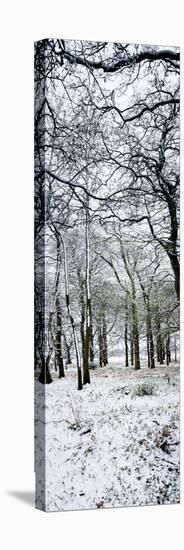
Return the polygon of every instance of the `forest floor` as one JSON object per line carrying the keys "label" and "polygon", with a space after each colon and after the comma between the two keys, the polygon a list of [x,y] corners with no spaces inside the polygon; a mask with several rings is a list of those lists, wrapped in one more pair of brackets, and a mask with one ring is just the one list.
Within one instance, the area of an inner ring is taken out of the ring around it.
{"label": "forest floor", "polygon": [[[166,504],[179,502],[179,365],[158,366],[153,370],[144,367],[137,371],[132,368],[124,368],[113,358],[109,366],[90,371],[91,384],[84,387],[81,392],[76,389],[77,383],[75,367],[68,367],[65,378],[59,380],[56,373],[52,384],[46,386],[46,403],[45,407],[46,427],[46,510],[50,511],[112,507],[119,506]],[[36,418],[40,418],[41,411],[38,409],[43,406],[43,386],[36,381],[40,404],[35,411]],[[36,436],[38,437],[39,421],[36,421]],[[37,457],[38,463],[40,454],[37,448]]]}

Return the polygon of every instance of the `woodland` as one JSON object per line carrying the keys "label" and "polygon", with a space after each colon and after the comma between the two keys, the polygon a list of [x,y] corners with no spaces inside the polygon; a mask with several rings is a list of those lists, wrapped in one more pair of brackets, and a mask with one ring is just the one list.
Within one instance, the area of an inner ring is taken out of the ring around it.
{"label": "woodland", "polygon": [[48,39],[35,43],[35,445],[36,507],[49,511],[170,503],[179,503],[179,281],[179,139],[179,50],[174,47],[99,42]]}
{"label": "woodland", "polygon": [[178,48],[129,44],[48,39],[35,43],[35,369],[42,384],[52,383],[52,371],[61,379],[73,361],[76,366],[77,384],[79,391],[90,382],[90,369],[107,366],[110,355],[121,356],[122,367],[140,369],[143,360],[151,370],[157,365],[168,364],[179,359],[179,99],[179,53]]}

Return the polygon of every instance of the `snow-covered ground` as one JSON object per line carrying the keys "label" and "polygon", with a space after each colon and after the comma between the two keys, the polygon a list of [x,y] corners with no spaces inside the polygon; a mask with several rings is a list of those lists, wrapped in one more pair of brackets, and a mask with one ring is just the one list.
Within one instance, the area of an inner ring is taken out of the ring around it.
{"label": "snow-covered ground", "polygon": [[[151,371],[146,367],[136,371],[132,368],[122,368],[114,357],[109,366],[90,372],[91,384],[84,387],[82,391],[77,391],[76,369],[68,366],[65,379],[58,380],[56,373],[53,383],[45,387],[46,402],[45,406],[46,432],[46,510],[50,511],[154,504],[179,503],[179,365],[157,367]],[[43,386],[36,381],[38,398],[35,411],[37,444],[36,468],[38,473],[42,443],[38,441],[40,420],[43,416]],[[37,507],[41,502],[42,494],[37,495]]]}

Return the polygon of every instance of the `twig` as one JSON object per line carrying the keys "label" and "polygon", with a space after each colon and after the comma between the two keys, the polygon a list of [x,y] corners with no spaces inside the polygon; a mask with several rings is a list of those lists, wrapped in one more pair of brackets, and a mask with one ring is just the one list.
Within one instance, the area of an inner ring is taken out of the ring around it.
{"label": "twig", "polygon": [[171,465],[173,465],[176,469],[180,469],[179,468],[174,462],[168,460],[163,457],[156,456],[155,458],[159,460],[163,461]]}
{"label": "twig", "polygon": [[91,428],[88,428],[88,429],[82,432],[81,435],[84,435],[91,432]]}

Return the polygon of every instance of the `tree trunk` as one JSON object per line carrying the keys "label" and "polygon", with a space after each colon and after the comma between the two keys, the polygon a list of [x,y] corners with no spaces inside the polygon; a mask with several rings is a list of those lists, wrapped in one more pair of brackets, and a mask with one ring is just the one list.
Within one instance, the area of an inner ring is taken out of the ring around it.
{"label": "tree trunk", "polygon": [[82,377],[81,364],[81,360],[79,348],[78,341],[77,333],[73,316],[71,311],[69,293],[68,273],[67,266],[67,261],[66,248],[65,243],[63,237],[62,239],[64,254],[64,264],[65,284],[65,291],[66,305],[71,324],[72,332],[73,333],[74,343],[76,355],[77,370],[78,376],[78,390],[82,390]]}
{"label": "tree trunk", "polygon": [[133,336],[133,332],[131,332],[130,339],[130,348],[131,362],[131,366],[135,365],[134,364],[134,349]]}
{"label": "tree trunk", "polygon": [[157,357],[157,361],[161,364],[159,365],[163,364],[163,351],[161,333],[161,329],[160,314],[158,302],[157,301],[155,313],[156,332],[156,339]]}
{"label": "tree trunk", "polygon": [[171,363],[171,352],[170,339],[170,334],[169,337],[169,344],[168,349],[169,347],[168,351],[169,359],[169,363]]}
{"label": "tree trunk", "polygon": [[153,333],[152,328],[151,312],[150,301],[149,294],[147,297],[147,315],[148,333],[149,343],[150,361],[150,369],[155,368],[154,349]]}
{"label": "tree trunk", "polygon": [[87,201],[86,208],[86,218],[85,233],[86,255],[86,311],[86,325],[85,338],[84,347],[83,370],[83,383],[84,385],[88,383],[90,383],[89,364],[90,339],[90,314],[91,302],[90,293],[90,289],[89,262],[89,231],[88,208],[88,203]]}
{"label": "tree trunk", "polygon": [[70,346],[68,344],[66,349],[67,353],[67,365],[71,365],[72,363],[71,354],[70,350]]}
{"label": "tree trunk", "polygon": [[68,365],[72,364],[71,354],[70,350],[70,346],[67,342],[65,333],[63,333],[64,341],[65,349],[67,357],[66,364],[67,362],[67,366]]}
{"label": "tree trunk", "polygon": [[56,363],[58,368],[59,374],[59,378],[61,378],[65,376],[64,370],[64,366],[62,350],[62,323],[61,310],[61,306],[60,301],[58,296],[57,294],[56,301],[56,310],[57,330],[55,343],[56,353]]}
{"label": "tree trunk", "polygon": [[55,372],[57,372],[57,361],[56,354],[55,352],[55,357],[54,362]]}
{"label": "tree trunk", "polygon": [[163,363],[165,361],[166,355],[166,348],[164,338],[162,340],[162,355]]}
{"label": "tree trunk", "polygon": [[103,365],[103,356],[102,351],[103,343],[102,338],[101,321],[101,317],[99,317],[98,326],[98,338],[99,354],[99,366],[102,367]]}
{"label": "tree trunk", "polygon": [[170,345],[170,334],[168,334],[166,341],[166,361],[167,367],[171,361]]}
{"label": "tree trunk", "polygon": [[103,346],[103,363],[105,367],[108,363],[108,357],[107,340],[107,333],[106,318],[105,311],[103,308],[102,315],[102,328]]}
{"label": "tree trunk", "polygon": [[127,367],[129,366],[128,355],[128,306],[126,301],[125,308],[125,366]]}
{"label": "tree trunk", "polygon": [[153,336],[152,325],[151,310],[149,293],[150,291],[145,292],[145,287],[141,279],[140,275],[138,275],[140,284],[143,294],[143,298],[145,307],[146,315],[146,324],[147,348],[148,364],[148,368],[154,368],[155,366],[154,351],[154,345]]}
{"label": "tree trunk", "polygon": [[91,299],[90,302],[90,307],[89,311],[90,317],[90,363],[94,363],[94,346],[93,329],[93,317],[92,312]]}
{"label": "tree trunk", "polygon": [[178,259],[176,253],[175,253],[174,257],[171,253],[169,256],[172,268],[173,268],[173,270],[175,278],[175,289],[178,301],[179,303],[180,297],[180,267]]}
{"label": "tree trunk", "polygon": [[51,353],[49,353],[46,359],[46,361],[44,355],[42,358],[42,365],[40,374],[39,378],[39,382],[43,384],[48,384],[52,382],[52,377],[51,377],[49,364],[50,364]]}
{"label": "tree trunk", "polygon": [[148,364],[148,368],[150,368],[150,347],[149,334],[148,323],[148,319],[147,321],[147,336],[146,334],[147,342],[147,350]]}
{"label": "tree trunk", "polygon": [[137,312],[136,299],[135,290],[133,287],[132,304],[132,314],[133,330],[133,334],[134,354],[134,366],[135,370],[141,369],[140,368],[140,363],[139,344],[139,336],[138,317]]}
{"label": "tree trunk", "polygon": [[175,289],[178,301],[179,303],[180,297],[180,266],[177,254],[178,227],[177,210],[176,204],[172,197],[170,195],[167,199],[170,216],[171,226],[171,232],[168,244],[165,248],[166,251],[170,260],[171,266],[173,270],[175,281]]}
{"label": "tree trunk", "polygon": [[85,306],[83,292],[83,288],[81,288],[81,294],[80,298],[81,306],[81,316],[80,329],[81,339],[82,353],[83,365],[84,363],[85,345]]}
{"label": "tree trunk", "polygon": [[164,341],[161,337],[160,352],[160,365],[164,364],[165,356],[165,346]]}
{"label": "tree trunk", "polygon": [[129,278],[131,284],[132,294],[132,321],[133,337],[134,359],[134,366],[135,370],[141,369],[140,368],[140,363],[139,342],[139,331],[138,316],[136,300],[136,291],[133,272],[132,271],[129,265],[128,258],[127,258],[123,248],[123,244],[121,240],[120,241],[121,255],[124,262],[125,268]]}
{"label": "tree trunk", "polygon": [[88,383],[90,383],[89,366],[89,356],[90,338],[90,328],[91,327],[87,326],[87,320],[86,322],[86,330],[84,347],[84,351],[83,366],[83,383],[84,385]]}

